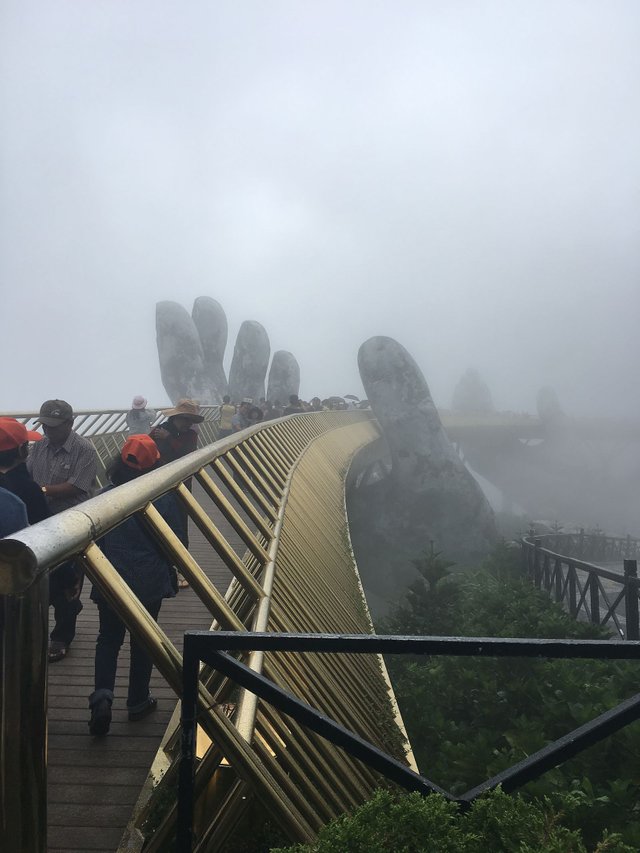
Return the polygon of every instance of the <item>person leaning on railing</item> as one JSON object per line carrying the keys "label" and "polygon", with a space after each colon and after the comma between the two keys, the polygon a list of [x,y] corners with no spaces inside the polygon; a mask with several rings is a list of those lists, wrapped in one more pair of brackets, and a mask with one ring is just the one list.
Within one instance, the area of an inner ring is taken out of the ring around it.
{"label": "person leaning on railing", "polygon": [[[134,515],[105,535],[98,543],[105,555],[153,618],[157,620],[162,600],[176,595],[175,570],[159,544],[152,537],[138,516]],[[97,736],[107,735],[110,727],[118,656],[126,631],[125,625],[109,605],[96,585],[91,590],[91,599],[97,604],[99,613],[99,633],[96,645],[94,691],[89,698],[90,715],[89,728],[91,734]],[[102,491],[107,492],[150,471],[159,464],[160,454],[152,438],[147,435],[130,436],[123,446],[120,457],[116,458],[107,472],[112,484]],[[127,704],[129,721],[141,720],[156,709],[157,701],[149,692],[152,661],[132,634]],[[170,493],[156,500],[153,505],[181,539],[182,521],[176,496]]]}

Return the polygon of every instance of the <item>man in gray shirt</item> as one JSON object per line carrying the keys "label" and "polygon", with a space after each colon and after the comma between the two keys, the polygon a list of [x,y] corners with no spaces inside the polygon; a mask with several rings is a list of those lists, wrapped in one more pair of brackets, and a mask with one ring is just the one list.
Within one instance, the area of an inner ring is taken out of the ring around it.
{"label": "man in gray shirt", "polygon": [[[39,420],[43,427],[44,439],[35,444],[27,460],[27,467],[34,481],[40,485],[48,503],[50,511],[54,514],[75,506],[90,497],[95,483],[97,468],[97,454],[91,442],[75,433],[73,429],[74,416],[71,405],[62,400],[49,400],[41,405]],[[54,607],[55,625],[51,633],[49,652],[49,661],[54,662],[64,658],[75,635],[77,615],[83,607],[79,599],[83,581],[82,571],[76,562],[71,561],[57,568],[50,576],[50,602]]]}

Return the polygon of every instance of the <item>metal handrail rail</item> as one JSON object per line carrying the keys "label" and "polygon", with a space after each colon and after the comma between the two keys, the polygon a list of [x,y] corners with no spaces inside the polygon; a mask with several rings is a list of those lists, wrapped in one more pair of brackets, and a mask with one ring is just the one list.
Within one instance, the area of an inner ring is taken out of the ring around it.
{"label": "metal handrail rail", "polygon": [[[636,559],[623,558],[623,573],[615,572],[584,560],[544,547],[545,540],[554,539],[554,544],[564,536],[567,541],[573,541],[576,534],[547,534],[540,537],[532,533],[521,538],[523,565],[524,570],[538,588],[544,588],[557,602],[566,606],[570,614],[576,618],[583,612],[592,624],[603,626],[611,622],[620,636],[628,640],[640,640],[639,596],[640,590]],[[626,553],[632,553],[630,542],[635,549],[640,541],[628,536],[626,538],[612,537],[601,537],[611,541],[625,544]],[[619,586],[620,591],[612,602],[600,579],[611,581]],[[587,576],[582,584],[578,571]],[[602,613],[602,601],[608,608]],[[623,613],[617,610],[623,603]]]}
{"label": "metal handrail rail", "polygon": [[[529,537],[536,536],[546,543],[550,543],[552,551],[559,551],[561,545],[566,544],[561,552],[566,556],[588,557],[587,555],[594,552],[598,555],[607,556],[607,549],[610,557],[627,558],[640,557],[640,539],[629,535],[623,537],[609,536],[599,531],[586,531],[582,527],[576,532],[562,532],[562,531],[538,534],[531,531]],[[567,552],[567,545],[569,550],[578,552],[575,556]]]}
{"label": "metal handrail rail", "polygon": [[635,695],[475,787],[456,797],[338,723],[328,718],[312,706],[258,674],[251,672],[228,652],[240,650],[285,651],[289,653],[350,654],[370,653],[486,657],[536,657],[550,659],[640,660],[640,642],[617,642],[589,640],[474,638],[422,636],[275,634],[194,631],[184,633],[184,679],[181,712],[183,731],[179,792],[177,844],[178,853],[193,853],[194,766],[198,668],[201,661],[222,672],[287,715],[377,770],[387,779],[409,791],[417,791],[425,795],[436,792],[466,808],[483,794],[500,786],[507,792],[512,792],[640,718],[640,694]]}
{"label": "metal handrail rail", "polygon": [[[581,570],[592,573],[600,577],[621,583],[624,581],[624,575],[590,562],[576,558],[566,554],[544,547],[540,544],[536,545],[536,539],[539,543],[543,541],[543,537],[534,537],[528,536],[522,538],[522,542],[526,545],[535,549],[537,546],[540,554],[555,558],[561,558]],[[640,585],[640,579],[636,582]],[[630,582],[635,582],[631,578]]]}
{"label": "metal handrail rail", "polygon": [[[90,437],[115,434],[113,433],[127,432],[126,417],[130,409],[114,408],[106,408],[102,409],[85,409],[74,411],[74,431],[83,436]],[[39,412],[32,412],[20,411],[16,412],[4,412],[0,416],[14,418],[25,424],[28,428],[37,430],[39,416]],[[203,405],[199,408],[206,422],[219,419],[220,405]],[[154,426],[161,422],[164,417],[163,410],[168,410],[171,406],[167,404],[160,407],[150,406],[149,408],[156,412],[156,419],[152,422]]]}

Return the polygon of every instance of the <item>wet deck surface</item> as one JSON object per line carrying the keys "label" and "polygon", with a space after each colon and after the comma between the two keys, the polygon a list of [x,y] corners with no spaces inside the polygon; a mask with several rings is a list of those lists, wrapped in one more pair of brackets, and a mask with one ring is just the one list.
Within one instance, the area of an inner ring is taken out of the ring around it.
{"label": "wet deck surface", "polygon": [[[93,689],[93,666],[98,624],[98,608],[89,599],[91,583],[85,582],[83,593],[84,608],[78,619],[77,634],[67,658],[49,667],[48,830],[48,853],[69,853],[79,851],[115,851],[144,782],[176,703],[175,695],[155,669],[152,674],[151,689],[158,702],[158,710],[145,720],[133,723],[127,720],[126,703],[129,658],[128,635],[120,653],[111,730],[105,738],[92,738],[88,732],[88,697]],[[178,597],[163,602],[159,622],[181,652],[183,632],[188,628],[209,629],[211,617],[192,590],[179,591]],[[190,551],[222,593],[227,589],[231,577],[230,573],[199,531],[191,524],[190,535]],[[245,552],[237,536],[209,501],[210,514],[239,554]]]}

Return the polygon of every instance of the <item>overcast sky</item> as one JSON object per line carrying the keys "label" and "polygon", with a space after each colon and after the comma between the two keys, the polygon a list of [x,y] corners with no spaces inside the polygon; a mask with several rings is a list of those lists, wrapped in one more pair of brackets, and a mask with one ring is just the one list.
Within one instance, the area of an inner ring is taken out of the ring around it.
{"label": "overcast sky", "polygon": [[126,0],[4,0],[0,13],[1,204],[0,235],[2,410],[36,409],[45,397],[66,397],[75,407],[128,406],[134,393],[164,403],[155,342],[155,301],[170,299],[190,309],[196,296],[209,295],[224,305],[230,326],[229,358],[240,322],[255,318],[268,330],[273,351],[288,348],[300,361],[303,396],[362,393],[356,362],[358,346],[373,334],[391,335],[407,347],[423,369],[438,405],[448,406],[457,377],[470,365],[480,370],[499,408],[534,411],[537,388],[553,384],[568,413],[640,415],[640,4],[635,0],[466,0],[339,0],[233,0]]}

